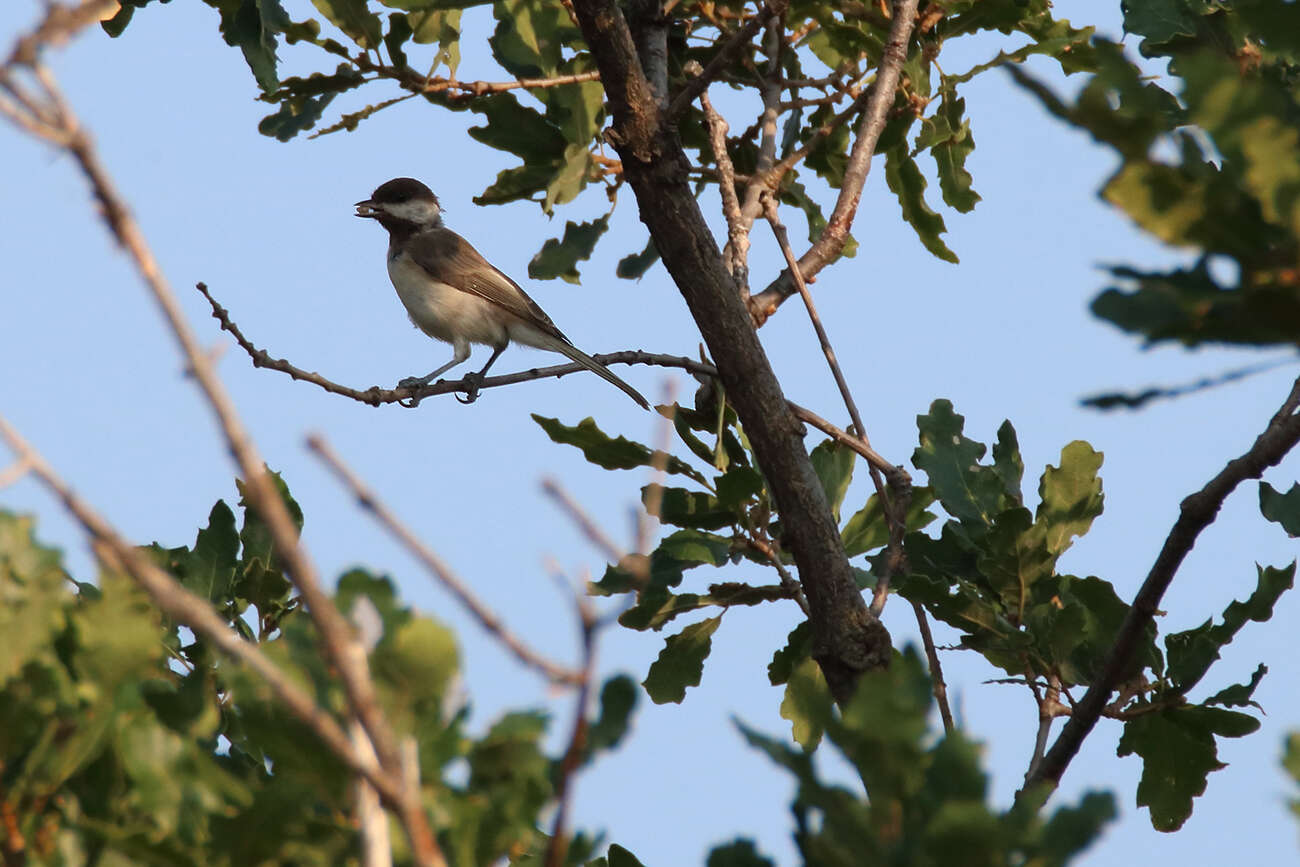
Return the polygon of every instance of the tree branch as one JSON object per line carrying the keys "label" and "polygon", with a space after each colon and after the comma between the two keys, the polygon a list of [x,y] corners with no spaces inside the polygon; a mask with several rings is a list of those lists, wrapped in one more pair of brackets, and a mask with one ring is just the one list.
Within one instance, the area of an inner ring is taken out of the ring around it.
{"label": "tree branch", "polygon": [[[694,101],[734,58],[745,45],[749,44],[760,29],[775,15],[783,14],[788,5],[788,0],[773,0],[773,2],[763,5],[756,14],[731,35],[698,76],[690,79],[672,99],[663,116],[670,122],[677,117]],[[578,13],[585,33],[589,22],[582,21],[582,13],[575,2],[575,9]]]}
{"label": "tree branch", "polygon": [[355,497],[359,506],[368,512],[422,564],[432,576],[462,604],[486,631],[494,637],[525,666],[539,672],[555,684],[582,684],[582,674],[552,661],[530,648],[509,630],[495,613],[475,595],[441,558],[396,517],[374,493],[343,461],[320,435],[310,435],[307,441],[308,447]]}
{"label": "tree branch", "polygon": [[1154,619],[1161,599],[1201,531],[1213,521],[1226,498],[1243,480],[1259,478],[1267,468],[1277,465],[1300,440],[1300,381],[1298,377],[1286,400],[1265,429],[1246,452],[1231,461],[1199,491],[1183,499],[1179,515],[1146,579],[1136,595],[1102,666],[1101,673],[1077,704],[1058,738],[1036,769],[1027,778],[1024,790],[1045,781],[1054,787],[1105,709],[1110,695],[1117,685],[1133,674],[1133,655],[1143,634]]}
{"label": "tree branch", "polygon": [[[845,701],[853,694],[860,673],[887,665],[893,652],[887,629],[869,611],[850,570],[840,535],[802,439],[803,428],[788,408],[776,377],[759,342],[745,304],[702,215],[689,181],[688,162],[678,139],[655,106],[652,90],[634,61],[635,49],[623,15],[613,0],[573,0],[585,39],[599,66],[615,125],[605,134],[623,159],[624,174],[637,196],[639,210],[666,267],[684,297],[718,367],[720,379],[747,432],[781,515],[787,548],[793,553],[810,607],[814,641],[814,654],[837,701]],[[707,82],[707,71],[686,86],[701,89]],[[680,93],[673,102],[696,95],[697,89]]]}
{"label": "tree branch", "polygon": [[728,123],[714,108],[706,90],[700,94],[701,105],[704,112],[711,146],[717,166],[717,174],[723,214],[728,227],[728,240],[724,248],[727,267],[737,284],[742,288],[748,286],[748,272],[749,228],[745,223],[736,189],[736,178],[734,166],[727,149],[726,134],[728,130]]}
{"label": "tree branch", "polygon": [[[838,257],[842,251],[853,223],[874,152],[892,106],[916,18],[918,0],[894,0],[891,27],[874,83],[870,88],[865,110],[857,131],[835,206],[820,237],[798,261],[805,280],[812,278],[826,265]],[[787,269],[761,292],[751,297],[750,308],[756,323],[763,323],[795,289],[791,275]]]}

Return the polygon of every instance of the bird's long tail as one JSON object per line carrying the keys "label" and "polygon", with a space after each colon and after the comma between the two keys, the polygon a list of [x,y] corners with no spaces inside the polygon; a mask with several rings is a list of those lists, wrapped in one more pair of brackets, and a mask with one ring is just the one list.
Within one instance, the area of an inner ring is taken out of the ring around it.
{"label": "bird's long tail", "polygon": [[569,343],[548,337],[546,348],[563,354],[573,361],[594,373],[620,389],[644,409],[650,409],[648,402],[637,390],[613,373],[609,369]]}

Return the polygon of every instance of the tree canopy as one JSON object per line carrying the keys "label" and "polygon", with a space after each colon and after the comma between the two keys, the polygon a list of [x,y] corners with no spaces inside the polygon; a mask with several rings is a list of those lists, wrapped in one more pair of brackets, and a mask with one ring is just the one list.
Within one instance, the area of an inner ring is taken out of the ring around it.
{"label": "tree canopy", "polygon": [[[401,102],[476,116],[471,138],[510,159],[476,205],[535,202],[547,216],[603,200],[603,216],[572,220],[535,250],[528,277],[587,282],[618,203],[636,209],[647,236],[617,262],[616,277],[637,280],[662,263],[703,338],[698,359],[630,349],[597,359],[680,369],[698,390],[658,407],[662,439],[646,444],[597,420],[531,416],[542,432],[624,486],[630,470],[644,477],[633,545],[622,546],[555,483],[550,493],[608,562],[573,600],[583,653],[575,666],[517,636],[318,438],[311,448],[346,487],[524,667],[576,700],[568,731],[537,708],[513,708],[479,731],[457,686],[462,665],[453,629],[405,604],[389,577],[354,568],[327,589],[298,535],[311,512],[264,463],[106,169],[45,62],[54,45],[95,22],[117,38],[140,16],[170,14],[149,0],[52,5],[0,66],[0,111],[21,130],[67,151],[86,176],[106,224],[158,301],[238,466],[240,502],[215,502],[190,546],[140,545],[95,513],[12,427],[1,430],[17,462],[5,477],[36,476],[92,537],[99,573],[72,576],[26,516],[0,511],[0,781],[0,850],[11,864],[346,863],[624,865],[642,862],[569,809],[583,770],[626,741],[642,695],[657,705],[690,702],[731,609],[797,605],[800,623],[761,659],[790,730],[777,734],[738,720],[739,736],[791,777],[794,842],[805,864],[1069,864],[1117,814],[1115,794],[1053,795],[1099,718],[1119,721],[1116,751],[1142,763],[1133,798],[1159,832],[1182,828],[1222,762],[1223,743],[1257,731],[1262,710],[1254,697],[1269,660],[1243,681],[1214,665],[1241,631],[1268,619],[1294,580],[1296,564],[1261,564],[1227,607],[1193,612],[1194,629],[1161,629],[1162,600],[1199,535],[1245,482],[1276,531],[1300,536],[1300,486],[1257,481],[1300,442],[1300,379],[1266,416],[1241,420],[1251,439],[1186,497],[1132,599],[1117,590],[1116,576],[1074,575],[1061,563],[1103,513],[1102,453],[1081,439],[1061,444],[1054,463],[1027,466],[1014,423],[976,432],[948,398],[926,396],[911,455],[879,454],[831,344],[848,329],[826,328],[816,313],[816,275],[874,256],[857,212],[873,166],[895,198],[899,217],[931,256],[961,267],[944,219],[978,212],[980,179],[968,167],[979,125],[962,96],[973,81],[997,77],[1115,155],[1099,194],[1144,232],[1193,259],[1165,269],[1112,261],[1091,312],[1142,343],[1292,349],[1300,321],[1300,6],[1280,0],[1172,0],[1125,7],[1126,45],[1055,16],[1047,0],[721,3],[667,0],[384,0],[206,0],[270,109],[257,131],[276,140],[349,134]],[[1010,805],[992,798],[979,739],[950,708],[941,655],[977,654],[993,680],[1024,690],[1037,710],[1024,785]],[[810,409],[791,401],[760,340],[764,326],[803,307],[812,320],[845,407]],[[254,343],[214,289],[198,285],[218,322],[266,377],[287,374],[340,400],[380,406],[471,389],[466,380],[362,390],[329,379]],[[665,634],[644,672],[599,676],[597,646],[618,629]],[[742,828],[718,827],[710,867],[771,864]],[[1095,409],[1140,408],[1218,383],[1094,394]],[[894,641],[882,616],[908,607],[919,623],[920,645]],[[564,366],[488,378],[485,389],[574,371]],[[1030,57],[1050,58],[1073,86],[1061,87],[1025,66]],[[755,264],[759,229],[785,263],[771,273]],[[491,37],[461,39],[466,15],[491,13]],[[463,58],[499,69],[500,79],[459,80]],[[1300,781],[1300,734],[1289,739],[1284,767]],[[827,775],[827,762],[852,769],[853,786]],[[870,478],[871,494],[850,500],[854,476]],[[314,70],[284,74],[282,53]],[[968,64],[970,41],[993,51]],[[937,647],[931,621],[954,641]]]}

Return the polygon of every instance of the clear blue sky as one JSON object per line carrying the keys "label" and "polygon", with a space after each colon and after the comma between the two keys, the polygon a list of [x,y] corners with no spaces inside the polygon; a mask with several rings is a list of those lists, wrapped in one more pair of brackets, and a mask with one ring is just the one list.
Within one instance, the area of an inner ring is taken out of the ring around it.
{"label": "clear blue sky", "polygon": [[[251,366],[219,331],[191,286],[205,280],[256,343],[307,368],[361,388],[432,370],[450,354],[411,328],[384,272],[385,233],[353,217],[351,204],[394,175],[421,177],[441,195],[448,223],[519,280],[544,239],[604,211],[594,190],[551,222],[532,204],[480,209],[470,202],[510,161],[464,135],[476,118],[409,102],[377,115],[354,132],[282,144],[255,132],[267,112],[240,55],[219,41],[216,12],[195,2],[145,9],[116,43],[94,30],[53,56],[54,67],[206,343],[225,350],[219,369],[270,464],[283,472],[306,513],[305,542],[327,576],[357,564],[393,576],[408,601],[458,630],[476,725],[485,726],[506,707],[550,706],[566,731],[572,703],[514,665],[349,499],[302,446],[307,432],[318,431],[531,643],[560,658],[577,652],[570,606],[543,566],[551,556],[576,579],[604,564],[540,492],[540,478],[555,475],[617,536],[626,538],[642,475],[599,471],[544,437],[530,411],[572,422],[593,414],[605,429],[648,440],[654,420],[596,377],[580,376],[490,391],[474,406],[430,399],[417,410],[372,409]],[[1248,446],[1288,391],[1292,368],[1127,415],[1081,410],[1078,397],[1107,388],[1181,382],[1267,357],[1246,351],[1141,351],[1135,342],[1091,318],[1085,305],[1106,284],[1098,263],[1162,264],[1187,256],[1152,245],[1095,197],[1113,157],[1049,119],[998,73],[965,88],[977,146],[969,164],[983,201],[972,215],[945,214],[960,267],[933,260],[904,225],[878,171],[869,178],[856,230],[862,250],[818,279],[815,294],[878,451],[906,463],[916,440],[914,417],[938,397],[951,398],[973,438],[988,441],[1004,417],[1016,424],[1027,467],[1026,489],[1074,438],[1103,450],[1106,512],[1060,564],[1063,571],[1104,576],[1128,599],[1144,577],[1184,498]],[[135,541],[189,544],[215,499],[235,500],[234,469],[146,291],[93,214],[84,181],[68,160],[2,126],[0,192],[8,217],[1,238],[0,409],[96,507]],[[577,826],[602,829],[649,865],[699,864],[709,846],[745,834],[784,864],[791,863],[790,780],[740,741],[733,716],[772,734],[786,730],[764,666],[797,619],[792,605],[732,611],[717,632],[701,685],[678,707],[641,702],[630,741],[578,780]],[[1232,863],[1248,853],[1265,864],[1295,859],[1297,834],[1278,761],[1283,734],[1300,726],[1291,660],[1300,602],[1288,595],[1269,624],[1248,624],[1204,686],[1209,691],[1247,679],[1260,660],[1273,667],[1255,695],[1267,711],[1258,734],[1219,744],[1223,761],[1183,832],[1159,835],[1133,801],[1139,761],[1114,757],[1119,724],[1103,721],[1068,772],[1061,799],[1095,787],[1117,791],[1123,816],[1082,863]],[[615,260],[645,243],[629,195],[579,285],[534,282],[526,287],[579,346],[591,352],[633,348],[693,356],[699,336],[661,266],[635,284],[612,277]],[[1242,486],[1191,554],[1163,606],[1162,633],[1196,626],[1254,588],[1255,562],[1283,566],[1297,555],[1294,543],[1258,516],[1254,484]],[[997,674],[974,655],[944,654],[958,718],[986,746],[996,800],[1008,804],[1031,752],[1037,712],[1024,689],[982,683]],[[844,415],[805,316],[790,304],[761,333],[789,397],[836,420]],[[82,534],[31,481],[0,491],[0,506],[38,514],[41,538],[64,547],[81,578],[92,569]],[[601,670],[643,676],[663,636],[612,632],[601,645]],[[476,58],[492,24],[482,7],[467,15],[461,78],[501,77]],[[1057,14],[1120,37],[1119,3],[1057,2]],[[0,12],[0,49],[38,14],[35,0],[17,0]],[[989,40],[942,59],[951,73],[1009,46]],[[653,399],[669,374],[639,367],[617,371]],[[758,232],[753,271],[760,286],[779,266],[767,238]],[[885,620],[900,644],[915,631],[910,609],[891,603]],[[541,353],[513,348],[499,361],[501,371],[549,363]],[[324,57],[285,50],[289,72],[322,68]],[[1286,490],[1300,467],[1294,457],[1266,477]],[[860,479],[845,505],[855,510],[869,493]],[[730,577],[770,580],[746,564]],[[396,93],[370,88],[359,99],[373,102]],[[329,117],[364,103],[339,99]],[[714,198],[704,199],[711,222],[720,224]]]}

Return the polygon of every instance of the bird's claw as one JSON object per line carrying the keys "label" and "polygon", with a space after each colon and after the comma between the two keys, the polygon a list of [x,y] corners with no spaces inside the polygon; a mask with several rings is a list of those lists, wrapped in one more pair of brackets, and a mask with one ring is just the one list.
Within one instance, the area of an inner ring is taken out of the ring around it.
{"label": "bird's claw", "polygon": [[455,398],[463,404],[467,405],[475,402],[478,398],[480,388],[484,378],[482,374],[478,373],[469,373],[462,378],[466,386],[464,399],[458,393]]}
{"label": "bird's claw", "polygon": [[396,388],[402,388],[413,389],[422,387],[428,384],[427,380],[421,377],[406,377],[399,381]]}

